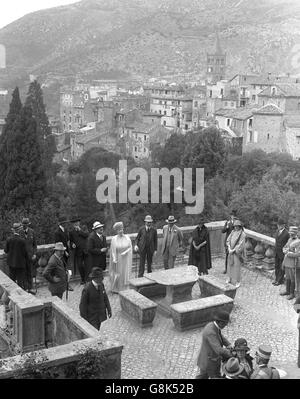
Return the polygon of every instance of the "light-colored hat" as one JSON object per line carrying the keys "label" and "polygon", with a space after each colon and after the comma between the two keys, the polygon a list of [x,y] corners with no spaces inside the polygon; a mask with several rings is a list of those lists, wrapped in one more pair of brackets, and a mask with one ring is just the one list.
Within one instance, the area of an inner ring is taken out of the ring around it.
{"label": "light-colored hat", "polygon": [[65,248],[62,242],[58,242],[56,243],[55,244],[54,250],[59,250],[64,251],[66,250],[66,246]]}
{"label": "light-colored hat", "polygon": [[17,231],[21,229],[23,228],[21,227],[23,227],[21,223],[13,223],[13,230]]}
{"label": "light-colored hat", "polygon": [[98,221],[94,222],[93,225],[92,230],[94,230],[104,226],[103,224],[102,224]]}
{"label": "light-colored hat", "polygon": [[296,226],[290,226],[289,228],[289,232],[296,233],[298,233],[298,227]]}
{"label": "light-colored hat", "polygon": [[257,350],[256,355],[264,359],[269,359],[271,358],[272,348],[270,346],[264,345],[260,345]]}
{"label": "light-colored hat", "polygon": [[178,221],[173,217],[175,216],[169,216],[167,220],[165,221],[168,223],[175,223]]}
{"label": "light-colored hat", "polygon": [[113,225],[113,229],[116,231],[120,230],[119,229],[124,227],[123,222],[117,222]]}
{"label": "light-colored hat", "polygon": [[242,228],[242,222],[240,220],[236,219],[236,221],[235,219],[233,223],[234,227],[237,226],[241,226]]}
{"label": "light-colored hat", "polygon": [[244,365],[240,364],[238,359],[234,357],[231,358],[229,358],[223,367],[223,371],[227,376],[232,377],[239,375],[244,369]]}
{"label": "light-colored hat", "polygon": [[151,216],[152,215],[147,215],[144,220],[144,222],[153,222],[153,220]]}

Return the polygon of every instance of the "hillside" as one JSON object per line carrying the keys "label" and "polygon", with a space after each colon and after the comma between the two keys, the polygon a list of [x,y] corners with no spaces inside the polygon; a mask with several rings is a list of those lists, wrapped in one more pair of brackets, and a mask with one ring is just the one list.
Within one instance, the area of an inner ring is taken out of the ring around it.
{"label": "hillside", "polygon": [[213,48],[216,30],[218,30],[222,46],[227,50],[229,67],[228,75],[241,71],[289,72],[300,75],[300,2],[296,0],[218,0],[83,0],[71,5],[58,7],[29,14],[1,29],[0,34],[0,42],[7,47],[7,71],[10,81],[25,74],[45,75],[49,73],[71,75],[78,73],[88,76],[101,76],[108,74],[123,77],[133,75],[142,77],[170,73],[193,72],[200,73],[204,71],[206,56],[206,52]]}

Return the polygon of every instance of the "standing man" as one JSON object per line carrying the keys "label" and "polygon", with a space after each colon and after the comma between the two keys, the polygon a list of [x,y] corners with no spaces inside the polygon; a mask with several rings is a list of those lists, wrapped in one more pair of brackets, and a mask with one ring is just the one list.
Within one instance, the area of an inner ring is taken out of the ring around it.
{"label": "standing man", "polygon": [[56,296],[62,299],[63,293],[67,290],[68,282],[68,277],[66,264],[64,260],[64,255],[66,248],[62,242],[56,242],[54,249],[54,254],[50,258],[46,267],[43,273],[43,275],[49,283],[49,290],[52,296]]}
{"label": "standing man", "polygon": [[[69,234],[67,230],[66,226],[68,222],[65,217],[61,217],[58,222],[58,228],[55,233],[54,240],[54,242],[61,242],[65,248],[64,254],[63,255],[63,259],[66,266],[67,267],[70,262],[70,256],[69,249],[70,245],[69,238]],[[71,287],[69,283],[67,287],[68,291],[74,291],[72,287]]]}
{"label": "standing man", "polygon": [[287,242],[290,236],[289,235],[288,231],[285,226],[285,222],[281,219],[279,219],[277,223],[277,229],[278,227],[275,237],[275,280],[271,283],[276,286],[283,284],[284,276],[284,268],[282,268],[282,264],[284,257],[283,249]]}
{"label": "standing man", "polygon": [[152,268],[151,270],[153,256],[155,256],[157,251],[157,230],[152,227],[153,218],[149,215],[147,215],[144,220],[145,224],[144,226],[140,228],[135,242],[135,251],[139,252],[140,260],[138,277],[143,277],[144,273],[145,263],[147,257],[147,272],[150,273],[152,272]]}
{"label": "standing man", "polygon": [[13,234],[6,242],[4,250],[7,255],[7,264],[9,268],[9,277],[15,282],[23,289],[26,290],[27,282],[27,276],[29,265],[29,260],[25,240],[21,237],[20,233],[23,228],[21,223],[14,223],[12,230]]}
{"label": "standing man", "polygon": [[109,300],[107,295],[105,289],[103,282],[103,273],[102,269],[96,267],[92,269],[90,276],[92,280],[85,286],[83,290],[79,307],[80,311],[80,316],[86,320],[93,326],[100,331],[101,323],[112,316],[111,308]]}
{"label": "standing man", "polygon": [[280,379],[280,377],[279,373],[277,369],[273,367],[269,367],[268,364],[271,357],[272,348],[270,346],[264,345],[260,345],[255,355],[255,358],[257,366],[254,371],[250,378],[251,379]]}
{"label": "standing man", "polygon": [[75,218],[70,221],[73,223],[73,230],[71,230],[69,235],[70,239],[70,245],[74,252],[74,273],[75,275],[78,269],[81,279],[81,285],[85,284],[87,280],[88,272],[88,261],[87,244],[88,232],[83,230],[80,225],[80,218]]}
{"label": "standing man", "polygon": [[87,245],[88,254],[89,258],[89,264],[90,270],[95,267],[101,268],[102,270],[106,270],[106,259],[107,247],[106,238],[104,234],[103,235],[104,229],[103,230],[104,225],[97,221],[94,223],[92,228],[93,232],[89,235]]}
{"label": "standing man", "polygon": [[175,224],[177,220],[173,216],[169,216],[166,221],[168,224],[163,226],[163,238],[162,251],[164,263],[164,269],[174,268],[174,265],[178,248],[183,245],[183,235],[179,227],[178,228]]}
{"label": "standing man", "polygon": [[28,254],[28,259],[29,265],[28,263],[27,284],[27,291],[35,296],[36,292],[32,291],[33,285],[33,278],[36,274],[35,262],[36,260],[37,246],[36,241],[35,234],[33,229],[29,227],[30,223],[29,219],[28,218],[24,218],[22,219],[23,231],[21,231],[21,237],[25,239],[27,252]]}
{"label": "standing man", "polygon": [[231,210],[230,216],[228,220],[226,222],[222,230],[222,233],[225,233],[225,238],[224,243],[226,256],[225,259],[225,269],[223,273],[224,274],[228,273],[227,272],[228,258],[228,251],[227,240],[231,232],[233,231],[234,227],[234,220],[238,219],[237,218],[237,211],[235,210]]}
{"label": "standing man", "polygon": [[294,309],[299,316],[298,317],[297,325],[298,329],[298,359],[297,364],[299,369],[300,367],[300,297],[297,297],[297,298],[294,305]]}
{"label": "standing man", "polygon": [[295,282],[296,264],[297,264],[300,251],[300,240],[297,236],[298,232],[298,226],[290,226],[289,233],[290,237],[283,249],[283,252],[285,255],[282,265],[285,270],[286,283],[286,287],[285,291],[281,292],[280,295],[287,295],[288,300],[295,298]]}
{"label": "standing man", "polygon": [[204,328],[202,334],[202,343],[197,362],[200,372],[195,378],[198,379],[221,378],[221,363],[223,359],[228,359],[232,357],[231,350],[231,343],[222,335],[221,330],[229,323],[229,313],[223,311],[219,311],[215,318],[215,321],[208,323]]}

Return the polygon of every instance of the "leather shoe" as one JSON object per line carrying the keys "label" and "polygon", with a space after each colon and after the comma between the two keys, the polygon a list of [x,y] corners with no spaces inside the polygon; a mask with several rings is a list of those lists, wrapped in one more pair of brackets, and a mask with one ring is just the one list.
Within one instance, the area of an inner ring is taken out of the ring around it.
{"label": "leather shoe", "polygon": [[36,292],[31,290],[28,290],[28,293],[33,294],[31,295],[36,295]]}
{"label": "leather shoe", "polygon": [[227,273],[226,269],[224,272],[223,270],[223,274],[226,274]]}
{"label": "leather shoe", "polygon": [[285,291],[284,291],[279,294],[280,295],[282,296],[289,295],[289,293]]}

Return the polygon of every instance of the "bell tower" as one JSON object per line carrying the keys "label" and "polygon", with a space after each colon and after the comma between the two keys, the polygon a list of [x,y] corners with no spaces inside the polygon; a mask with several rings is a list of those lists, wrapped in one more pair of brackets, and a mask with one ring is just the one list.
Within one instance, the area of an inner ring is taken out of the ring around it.
{"label": "bell tower", "polygon": [[215,49],[213,53],[207,53],[207,68],[206,72],[207,82],[211,84],[213,84],[220,80],[225,79],[226,69],[226,53],[222,50],[218,33],[217,31],[216,36]]}

